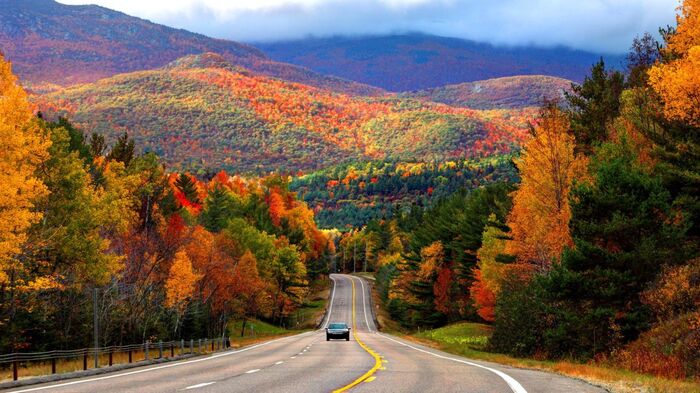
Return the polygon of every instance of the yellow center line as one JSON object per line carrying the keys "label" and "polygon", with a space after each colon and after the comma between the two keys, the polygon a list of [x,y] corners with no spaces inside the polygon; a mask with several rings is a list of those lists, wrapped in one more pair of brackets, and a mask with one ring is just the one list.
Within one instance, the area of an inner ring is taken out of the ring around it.
{"label": "yellow center line", "polygon": [[[356,325],[355,286],[353,278],[350,279],[352,286],[352,324],[353,336],[356,342],[358,342],[361,347],[375,359],[375,363],[373,367],[364,374],[349,384],[341,388],[334,390],[333,393],[345,392],[353,387],[370,378],[382,365],[381,357],[369,347],[363,343],[357,334]],[[371,380],[375,379],[373,376]]]}

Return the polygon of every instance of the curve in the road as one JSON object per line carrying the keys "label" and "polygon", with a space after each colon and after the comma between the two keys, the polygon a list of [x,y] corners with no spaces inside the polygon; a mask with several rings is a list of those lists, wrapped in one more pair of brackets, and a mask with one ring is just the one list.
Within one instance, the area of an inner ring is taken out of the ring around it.
{"label": "curve in the road", "polygon": [[[449,357],[441,355],[425,350],[416,347],[406,343],[401,342],[378,332],[376,332],[377,335],[393,342],[420,352],[428,354],[435,357],[476,367],[487,370],[495,374],[505,381],[510,388],[515,393],[527,393],[526,389],[516,380],[504,372],[482,365],[464,360]],[[359,280],[362,287],[363,302],[363,310],[367,327],[370,332],[372,332],[367,316],[365,293],[364,279],[356,277],[351,277],[353,289],[353,299],[355,294],[354,290],[355,286],[355,279]],[[353,303],[353,325],[355,322],[354,301]],[[360,345],[363,345],[359,338]]]}

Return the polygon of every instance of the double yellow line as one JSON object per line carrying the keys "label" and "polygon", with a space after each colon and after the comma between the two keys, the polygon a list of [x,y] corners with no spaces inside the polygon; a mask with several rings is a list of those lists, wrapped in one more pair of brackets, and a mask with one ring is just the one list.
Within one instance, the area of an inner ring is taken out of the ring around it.
{"label": "double yellow line", "polygon": [[381,358],[378,354],[365,344],[361,340],[357,334],[356,325],[356,313],[355,290],[355,286],[354,279],[350,279],[352,286],[352,324],[353,336],[356,342],[358,342],[361,347],[375,359],[375,363],[373,367],[364,374],[351,383],[343,387],[333,391],[333,393],[345,392],[372,376],[377,370],[381,368],[382,364]]}

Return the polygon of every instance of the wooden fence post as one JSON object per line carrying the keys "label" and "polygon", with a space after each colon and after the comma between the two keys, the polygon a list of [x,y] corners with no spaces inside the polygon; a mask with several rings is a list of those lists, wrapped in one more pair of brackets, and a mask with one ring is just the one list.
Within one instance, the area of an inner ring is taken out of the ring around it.
{"label": "wooden fence post", "polygon": [[15,359],[15,361],[13,361],[13,380],[18,380],[18,363]]}

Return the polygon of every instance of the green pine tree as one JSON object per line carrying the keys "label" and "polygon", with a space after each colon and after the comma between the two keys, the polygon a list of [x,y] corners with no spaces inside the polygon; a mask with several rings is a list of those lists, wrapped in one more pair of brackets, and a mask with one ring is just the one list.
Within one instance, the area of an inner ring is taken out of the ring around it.
{"label": "green pine tree", "polygon": [[578,152],[591,154],[595,145],[607,140],[608,136],[608,124],[620,114],[620,96],[624,88],[624,75],[617,71],[608,72],[602,59],[591,68],[591,77],[586,77],[582,85],[572,84],[572,93],[564,93],[568,103],[571,120],[571,128],[576,140]]}

